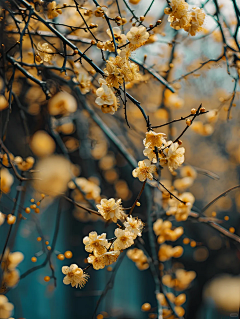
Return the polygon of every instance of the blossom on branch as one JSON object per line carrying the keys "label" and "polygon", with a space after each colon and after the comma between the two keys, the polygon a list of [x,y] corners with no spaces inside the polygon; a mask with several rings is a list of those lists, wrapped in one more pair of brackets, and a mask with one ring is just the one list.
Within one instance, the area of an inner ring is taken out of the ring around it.
{"label": "blossom on branch", "polygon": [[114,233],[117,238],[114,242],[114,250],[122,250],[127,248],[133,245],[134,243],[134,238],[136,238],[133,233],[126,229],[127,230],[123,230],[119,228],[117,228]]}
{"label": "blossom on branch", "polygon": [[83,238],[83,242],[85,246],[85,250],[90,253],[94,252],[94,255],[101,255],[107,252],[107,247],[109,246],[108,241],[106,238],[106,233],[100,234],[102,235],[97,235],[97,232],[93,231],[88,234],[90,235]]}
{"label": "blossom on branch", "polygon": [[184,157],[185,149],[184,147],[180,147],[179,149],[179,145],[177,142],[171,144],[170,147],[165,148],[163,152],[165,156],[163,159],[160,159],[160,164],[162,160],[163,161],[167,161],[168,169],[169,167],[170,172],[172,172],[180,166],[184,161]]}
{"label": "blossom on branch", "polygon": [[127,38],[130,43],[135,46],[140,46],[144,44],[147,41],[149,37],[149,33],[147,31],[145,27],[141,26],[137,27],[132,27],[128,33],[127,34]]}
{"label": "blossom on branch", "polygon": [[138,167],[133,170],[132,173],[133,177],[137,178],[142,182],[144,182],[146,179],[153,180],[153,174],[156,170],[156,166],[152,165],[151,164],[150,160],[144,159],[146,160],[140,161],[138,163]]}
{"label": "blossom on branch", "polygon": [[63,274],[67,275],[63,278],[63,282],[66,286],[67,285],[71,284],[72,287],[81,288],[85,285],[89,277],[89,275],[83,272],[84,271],[75,264],[73,264],[69,267],[67,266],[63,266],[62,269]]}
{"label": "blossom on branch", "polygon": [[105,220],[111,220],[115,223],[117,223],[117,220],[122,218],[122,212],[121,199],[119,199],[116,201],[112,198],[108,199],[110,200],[104,199],[102,199],[100,204],[96,205],[100,214],[102,215]]}

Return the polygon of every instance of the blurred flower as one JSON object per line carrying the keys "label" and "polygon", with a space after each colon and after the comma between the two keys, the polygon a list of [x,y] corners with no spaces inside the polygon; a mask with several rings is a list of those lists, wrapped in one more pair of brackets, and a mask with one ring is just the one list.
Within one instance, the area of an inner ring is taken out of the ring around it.
{"label": "blurred flower", "polygon": [[129,249],[127,250],[127,254],[128,258],[135,262],[139,270],[144,270],[149,268],[148,260],[147,257],[141,249],[133,248],[135,249]]}
{"label": "blurred flower", "polygon": [[34,176],[33,185],[34,188],[41,193],[43,193],[52,196],[57,196],[63,194],[67,189],[67,185],[72,176],[71,169],[71,164],[68,160],[61,156],[57,155],[53,155],[46,158],[41,159],[37,164],[35,168],[36,172]]}
{"label": "blurred flower", "polygon": [[10,253],[8,249],[7,249],[4,254],[2,264],[2,268],[5,269],[12,270],[16,268],[23,260],[24,259],[24,255],[20,252],[14,252]]}
{"label": "blurred flower", "polygon": [[76,100],[73,96],[66,92],[59,92],[51,98],[48,103],[48,108],[50,115],[56,116],[57,115],[69,113],[74,113],[77,109],[77,104]]}
{"label": "blurred flower", "polygon": [[5,219],[5,215],[1,212],[0,213],[0,226],[4,223]]}
{"label": "blurred flower", "polygon": [[13,184],[14,180],[13,176],[9,173],[8,169],[4,168],[3,167],[0,171],[0,183],[1,191],[5,193],[9,193],[10,191],[11,185]]}
{"label": "blurred flower", "polygon": [[24,255],[20,252],[15,252],[11,253],[10,254],[9,249],[7,249],[4,254],[2,261],[3,277],[3,285],[5,285],[7,287],[13,287],[18,283],[19,279],[19,272],[16,268],[22,261],[24,259]]}
{"label": "blurred flower", "polygon": [[183,192],[184,191],[191,186],[192,186],[192,185],[194,181],[194,179],[190,177],[183,177],[185,178],[177,179],[174,181],[174,186],[179,192]]}
{"label": "blurred flower", "polygon": [[5,285],[7,287],[11,288],[15,286],[16,286],[16,285],[19,281],[20,276],[19,275],[19,271],[15,269],[7,271],[4,271],[3,276],[3,285]]}
{"label": "blurred flower", "polygon": [[54,56],[53,51],[48,43],[42,43],[44,44],[38,43],[37,48],[37,53],[41,60],[39,62],[42,60],[44,62],[51,63],[52,60]]}
{"label": "blurred flower", "polygon": [[172,223],[169,221],[168,220],[164,221],[161,219],[157,219],[155,223],[153,225],[153,229],[155,233],[158,237],[158,243],[161,244],[165,242],[166,241],[175,241],[184,233],[183,228],[184,227],[178,227],[172,230]]}
{"label": "blurred flower", "polygon": [[77,77],[79,84],[81,93],[84,94],[88,93],[90,91],[91,87],[91,78],[85,73],[80,73],[78,77]]}
{"label": "blurred flower", "polygon": [[191,211],[191,209],[195,200],[194,196],[189,192],[185,192],[178,197],[182,202],[179,201],[174,198],[170,199],[169,199],[168,203],[169,205],[169,209],[167,209],[166,214],[167,215],[175,215],[175,219],[178,221],[183,221],[187,220],[188,216]]}
{"label": "blurred flower", "polygon": [[89,277],[89,275],[83,272],[84,271],[75,264],[71,264],[70,267],[66,266],[63,266],[62,269],[63,274],[67,275],[63,278],[63,282],[66,286],[67,285],[71,284],[72,287],[81,288],[85,285]]}
{"label": "blurred flower", "polygon": [[8,302],[8,298],[4,295],[0,295],[0,318],[3,319],[8,319],[11,315],[13,311],[14,307],[12,303]]}
{"label": "blurred flower", "polygon": [[193,271],[187,271],[183,269],[177,269],[175,273],[176,278],[175,281],[175,285],[178,291],[179,290],[185,290],[195,278],[196,277],[196,273]]}
{"label": "blurred flower", "polygon": [[34,154],[40,157],[48,156],[54,152],[56,147],[55,141],[53,139],[47,132],[43,131],[39,130],[41,131],[37,131],[32,137],[31,142],[31,148]]}
{"label": "blurred flower", "polygon": [[164,262],[168,260],[173,257],[176,258],[180,257],[183,253],[183,247],[181,246],[177,246],[173,247],[170,245],[162,244],[160,247],[158,254],[158,257],[160,261]]}
{"label": "blurred flower", "polygon": [[197,175],[197,172],[192,166],[186,165],[182,167],[181,166],[180,173],[182,177],[189,177],[195,179],[196,179]]}
{"label": "blurred flower", "polygon": [[134,5],[136,5],[142,0],[129,0],[130,3]]}
{"label": "blurred flower", "polygon": [[0,111],[1,111],[7,108],[8,106],[8,102],[4,95],[0,95]]}
{"label": "blurred flower", "polygon": [[32,157],[31,156],[27,157],[25,161],[19,156],[16,156],[13,161],[18,167],[18,169],[22,171],[26,171],[30,170],[33,166],[35,162],[35,159]]}
{"label": "blurred flower", "polygon": [[215,278],[209,282],[205,288],[204,294],[205,298],[212,298],[215,303],[216,307],[224,311],[225,312],[237,312],[239,311],[240,299],[240,277],[235,277],[225,274],[221,276],[216,278]]}

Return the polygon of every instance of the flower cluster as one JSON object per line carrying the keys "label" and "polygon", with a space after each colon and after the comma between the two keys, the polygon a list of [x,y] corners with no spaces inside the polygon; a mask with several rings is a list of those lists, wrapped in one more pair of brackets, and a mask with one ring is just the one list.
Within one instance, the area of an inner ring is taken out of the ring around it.
{"label": "flower cluster", "polygon": [[17,267],[19,263],[21,263],[24,258],[23,254],[20,252],[16,252],[10,253],[8,249],[7,249],[4,254],[2,263],[3,275],[3,286],[7,288],[9,288],[13,287],[18,283],[19,279],[19,271],[15,268]]}
{"label": "flower cluster", "polygon": [[184,156],[185,150],[183,147],[179,147],[179,143],[177,142],[173,143],[172,141],[166,141],[164,133],[155,133],[154,131],[150,131],[146,133],[146,137],[143,141],[145,148],[143,154],[148,157],[148,160],[146,159],[142,161],[138,162],[138,168],[134,169],[132,173],[134,177],[138,177],[140,181],[145,181],[147,178],[151,180],[153,179],[153,174],[156,170],[156,167],[151,163],[157,163],[157,158],[161,165],[167,165],[171,173],[176,169],[183,164],[184,160]]}
{"label": "flower cluster", "polygon": [[129,61],[129,59],[130,51],[126,49],[121,52],[121,54],[115,57],[110,57],[108,61],[106,63],[106,67],[104,70],[106,77],[106,82],[109,87],[120,88],[118,87],[124,83],[122,82],[129,82],[140,79],[140,74],[138,73],[139,69],[139,68],[136,64]]}
{"label": "flower cluster", "polygon": [[179,221],[183,221],[187,220],[188,216],[191,211],[191,209],[195,200],[194,196],[190,193],[189,192],[185,192],[178,197],[182,202],[179,201],[174,198],[168,200],[169,207],[165,214],[169,215],[167,216],[174,215],[176,220]]}
{"label": "flower cluster", "polygon": [[160,245],[166,241],[176,241],[183,233],[184,232],[183,227],[178,227],[172,230],[172,223],[169,221],[164,221],[161,219],[157,219],[155,223],[153,225],[153,229],[155,233],[158,238],[157,240]]}
{"label": "flower cluster", "polygon": [[183,255],[183,250],[182,246],[177,246],[173,247],[170,245],[162,244],[158,252],[158,257],[160,261],[164,262],[168,260],[173,257],[176,258],[181,257],[182,253]]}
{"label": "flower cluster", "polygon": [[133,248],[135,249],[129,249],[127,252],[127,254],[128,258],[132,260],[136,265],[139,270],[145,270],[149,268],[149,265],[147,257],[141,249]]}
{"label": "flower cluster", "polygon": [[[87,259],[88,263],[92,264],[93,268],[97,270],[102,269],[106,266],[108,266],[115,262],[120,254],[120,251],[126,249],[134,244],[134,240],[137,236],[141,236],[141,232],[143,227],[143,223],[140,219],[131,217],[126,217],[126,221],[124,223],[124,228],[116,228],[114,234],[115,234],[115,238],[108,240],[106,238],[106,233],[99,235],[94,231],[89,233],[89,235],[83,238],[83,242],[85,246],[85,250],[90,253],[89,257]],[[114,216],[113,218],[116,218],[116,223],[118,218],[115,213],[118,208],[116,204],[114,199],[106,200],[106,199],[101,201],[102,205],[97,205],[102,207],[98,210],[103,212],[103,216],[107,216],[107,220],[111,219],[110,215],[108,215],[112,213],[105,209],[109,208],[109,210],[113,212]]]}
{"label": "flower cluster", "polygon": [[168,20],[170,22],[171,22],[170,26],[176,30],[183,29],[193,36],[197,34],[196,33],[201,31],[205,18],[205,14],[201,8],[195,7],[190,10],[189,11],[189,6],[187,2],[184,1],[186,0],[171,0],[170,3],[170,7],[164,10],[165,14],[169,15]]}
{"label": "flower cluster", "polygon": [[[111,88],[117,89],[124,83],[128,83],[140,80],[141,76],[139,73],[139,69],[138,65],[134,63],[129,60],[131,53],[139,47],[145,44],[149,37],[149,33],[147,32],[145,27],[141,26],[139,27],[132,27],[129,32],[125,35],[121,33],[121,29],[117,27],[112,28],[113,34],[116,44],[125,45],[127,38],[129,42],[127,47],[122,50],[118,49],[118,55],[115,57],[110,57],[106,62],[106,67],[104,70],[105,76],[105,80],[101,78],[99,82],[101,86],[97,89],[96,94],[98,96],[95,102],[99,105],[104,113],[114,114],[117,111],[118,103],[117,99]],[[111,41],[102,42],[98,42],[97,47],[100,49],[111,51],[115,51],[113,40],[112,33],[109,28],[107,32],[111,40]]]}
{"label": "flower cluster", "polygon": [[69,266],[71,267],[65,266],[62,267],[62,272],[65,276],[66,275],[63,279],[63,283],[66,285],[72,284],[71,285],[72,287],[81,288],[85,285],[88,279],[89,275],[85,273],[84,272],[84,271],[75,264],[73,264]]}
{"label": "flower cluster", "polygon": [[83,238],[83,242],[85,246],[85,250],[90,253],[92,253],[95,255],[102,255],[107,252],[107,249],[109,246],[108,240],[106,238],[106,233],[100,234],[102,235],[97,235],[97,232],[93,231],[88,234],[90,235]]}
{"label": "flower cluster", "polygon": [[180,291],[187,289],[191,283],[195,278],[196,277],[196,273],[193,271],[187,271],[183,269],[177,269],[175,272],[175,278],[172,278],[172,276],[168,274],[164,275],[162,278],[162,280],[163,284],[170,288],[174,288],[175,290]]}

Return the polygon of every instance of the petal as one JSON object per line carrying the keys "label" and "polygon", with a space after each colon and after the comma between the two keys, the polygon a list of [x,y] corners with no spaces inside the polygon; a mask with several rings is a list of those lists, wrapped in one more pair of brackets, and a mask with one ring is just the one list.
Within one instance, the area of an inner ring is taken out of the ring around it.
{"label": "petal", "polygon": [[95,103],[99,105],[103,105],[104,103],[104,101],[99,97],[97,97],[95,101]]}
{"label": "petal", "polygon": [[67,275],[69,271],[69,267],[67,266],[63,266],[62,269],[62,273],[66,275],[66,273]]}
{"label": "petal", "polygon": [[71,272],[73,271],[76,271],[78,269],[78,265],[76,264],[71,264],[71,267],[70,265],[69,269]]}
{"label": "petal", "polygon": [[69,285],[71,283],[71,279],[67,276],[66,275],[63,279],[63,283],[66,285]]}

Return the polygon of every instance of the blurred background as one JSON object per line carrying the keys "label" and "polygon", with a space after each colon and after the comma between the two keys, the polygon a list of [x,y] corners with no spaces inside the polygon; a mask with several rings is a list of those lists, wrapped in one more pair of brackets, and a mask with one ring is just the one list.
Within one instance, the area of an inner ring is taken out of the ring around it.
{"label": "blurred background", "polygon": [[[214,1],[188,1],[191,6],[205,6],[206,17],[203,30],[193,38],[185,32],[172,29],[163,13],[166,1],[156,0],[145,18],[146,25],[162,18],[162,24],[155,29],[148,44],[136,51],[133,59],[156,71],[174,87],[176,93],[172,93],[140,66],[141,80],[126,85],[127,91],[139,101],[150,119],[152,125],[160,125],[189,114],[192,108],[198,108],[201,103],[209,113],[199,116],[182,138],[186,150],[183,168],[190,166],[194,172],[194,179],[189,182],[183,181],[183,171],[177,169],[177,175],[173,177],[167,169],[162,170],[162,183],[168,187],[174,186],[179,192],[191,192],[195,198],[192,212],[198,212],[221,193],[239,184],[240,168],[240,126],[239,80],[236,86],[231,75],[235,75],[235,67],[229,55],[230,72],[228,76],[226,58],[200,65],[211,59],[218,59],[223,53],[223,41],[215,17]],[[106,232],[108,238],[114,237],[114,226],[82,210],[60,196],[47,196],[41,201],[40,213],[25,214],[25,208],[30,207],[32,198],[37,202],[42,198],[36,181],[19,182],[11,171],[1,167],[1,180],[0,211],[5,214],[11,213],[18,192],[21,193],[16,210],[26,218],[13,227],[13,234],[9,241],[13,251],[21,251],[25,257],[18,267],[21,275],[33,267],[41,265],[46,259],[48,247],[54,245],[51,256],[51,268],[49,262],[20,280],[17,286],[6,294],[15,307],[14,318],[39,319],[85,319],[96,318],[136,319],[157,318],[157,303],[155,293],[155,285],[150,269],[140,270],[124,251],[115,264],[98,271],[89,268],[90,279],[82,290],[63,285],[62,267],[74,263],[83,268],[87,266],[86,259],[88,255],[82,242],[83,237],[95,230],[99,233]],[[48,187],[52,192],[59,187],[59,193],[65,192],[68,197],[88,207],[95,207],[101,198],[121,198],[125,207],[130,207],[140,191],[142,184],[132,177],[132,167],[97,123],[103,123],[114,133],[130,155],[138,161],[143,159],[143,141],[146,131],[145,122],[139,109],[129,101],[127,111],[130,128],[126,124],[123,106],[113,115],[103,114],[95,102],[96,82],[86,95],[80,95],[69,85],[70,73],[64,74],[49,67],[61,65],[63,58],[58,54],[48,68],[28,69],[32,75],[46,80],[52,95],[60,90],[71,94],[77,102],[77,111],[63,116],[49,116],[49,103],[40,87],[16,69],[12,88],[14,95],[11,112],[7,109],[0,112],[1,138],[9,152],[24,159],[30,156],[36,160],[32,170],[38,171],[43,167],[51,173],[46,175]],[[240,246],[206,224],[189,219],[184,222],[173,221],[174,226],[184,226],[184,234],[175,244],[184,246],[183,256],[165,263],[166,269],[183,268],[196,273],[196,277],[186,289],[185,319],[224,319],[237,317],[240,300]],[[222,227],[240,236],[240,190],[235,189],[215,202],[204,212],[204,216],[218,218]],[[235,44],[229,31],[234,30],[237,23],[233,8],[233,0],[218,1],[224,22],[223,31],[229,44],[235,48]],[[147,231],[147,199],[143,192],[140,207],[136,207],[134,213],[146,223],[142,238],[146,244],[146,249],[150,250]],[[169,140],[175,139],[185,127],[185,120],[155,130],[166,133]],[[135,4],[133,0],[128,3],[138,17],[143,14],[151,4],[151,0],[142,0]],[[61,191],[61,185],[68,183],[72,175],[83,178],[81,186],[85,187],[85,195],[70,185]],[[70,7],[59,19],[62,23],[74,25],[79,17]],[[17,38],[9,17],[9,24],[4,35],[6,45],[15,42]],[[31,40],[26,37],[23,43],[25,63],[30,63]],[[2,251],[9,228],[9,224],[3,223],[0,233],[0,247]],[[100,52],[93,47],[89,55],[103,69]],[[79,30],[71,31],[70,35],[91,39],[86,32]],[[103,22],[97,33],[106,40],[106,26]],[[131,17],[123,2],[118,1],[126,17]],[[46,28],[35,21],[31,24],[45,33]],[[87,65],[72,67],[86,74]],[[107,9],[113,16],[117,9],[115,3]],[[143,311],[142,306],[145,302],[151,304],[150,311]],[[90,115],[86,103],[93,109],[98,120]],[[54,275],[56,279],[56,288],[52,277],[49,282],[45,277]],[[12,73],[10,66],[5,75],[9,79]],[[83,4],[88,8],[93,8],[90,0]],[[87,48],[84,44],[78,43],[78,47],[83,51]],[[57,48],[62,49],[60,41],[54,39]],[[90,22],[101,24],[94,15]],[[48,134],[37,139],[39,131]],[[38,42],[42,39],[35,34],[34,41]],[[2,83],[0,92],[8,91]],[[161,206],[160,213],[164,217],[165,211]],[[162,197],[159,191],[159,202],[162,206]],[[5,180],[10,184],[3,190]],[[59,27],[62,33],[67,32],[63,27]],[[131,23],[123,27],[128,31]],[[66,162],[60,161],[64,155]],[[70,61],[66,66],[72,68]]]}

